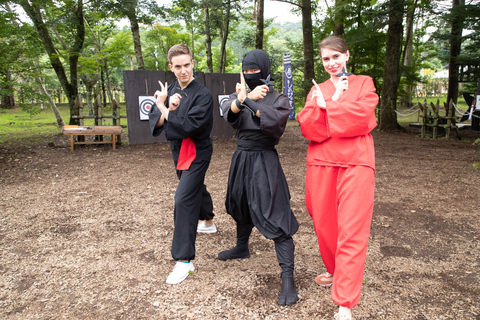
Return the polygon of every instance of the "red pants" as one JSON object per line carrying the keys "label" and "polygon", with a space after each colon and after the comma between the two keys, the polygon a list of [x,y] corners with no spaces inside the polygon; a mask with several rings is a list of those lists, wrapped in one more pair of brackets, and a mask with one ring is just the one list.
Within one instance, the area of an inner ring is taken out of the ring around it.
{"label": "red pants", "polygon": [[371,167],[359,166],[338,167],[309,165],[307,169],[306,182],[306,196],[305,200],[308,211],[313,220],[315,231],[317,235],[321,256],[328,272],[334,275],[331,295],[334,302],[340,306],[351,308],[355,307],[359,302],[364,270],[374,203],[374,171]]}

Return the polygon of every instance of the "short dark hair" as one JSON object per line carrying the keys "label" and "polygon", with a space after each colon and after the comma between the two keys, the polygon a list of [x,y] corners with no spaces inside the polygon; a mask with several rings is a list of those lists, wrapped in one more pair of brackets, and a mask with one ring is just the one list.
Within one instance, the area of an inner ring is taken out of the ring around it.
{"label": "short dark hair", "polygon": [[191,52],[189,48],[186,44],[176,44],[169,49],[168,53],[168,57],[169,63],[172,63],[172,59],[173,57],[181,55],[186,54],[190,55],[190,57],[193,61],[193,57]]}
{"label": "short dark hair", "polygon": [[342,53],[347,53],[348,49],[348,47],[344,39],[340,37],[336,36],[331,36],[322,40],[320,44],[320,58],[321,56],[321,51],[324,47],[325,48],[331,49]]}

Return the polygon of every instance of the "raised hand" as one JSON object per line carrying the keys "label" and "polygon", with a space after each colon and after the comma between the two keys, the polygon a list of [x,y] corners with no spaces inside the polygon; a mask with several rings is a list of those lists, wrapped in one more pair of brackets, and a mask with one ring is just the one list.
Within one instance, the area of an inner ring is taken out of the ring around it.
{"label": "raised hand", "polygon": [[167,81],[164,86],[159,80],[158,82],[159,84],[161,89],[156,91],[154,95],[154,97],[156,100],[157,107],[159,107],[160,109],[160,105],[165,105],[165,103],[168,93],[168,86]]}
{"label": "raised hand", "polygon": [[236,91],[238,100],[243,103],[246,97],[246,87],[245,80],[243,74],[243,72],[241,72],[240,75],[241,78],[240,79],[241,82],[236,84]]}
{"label": "raised hand", "polygon": [[318,99],[316,101],[318,106],[323,109],[327,108],[326,107],[326,103],[324,99],[323,94],[320,88],[314,79],[312,79],[313,84],[315,85],[315,89],[312,93],[311,102],[314,98]]}
{"label": "raised hand", "polygon": [[161,90],[157,90],[154,95],[154,97],[156,100],[156,104],[158,108],[162,114],[164,119],[168,121],[168,117],[169,111],[165,105],[165,103],[168,93],[168,85],[166,81],[164,86],[160,81],[158,81],[160,86]]}

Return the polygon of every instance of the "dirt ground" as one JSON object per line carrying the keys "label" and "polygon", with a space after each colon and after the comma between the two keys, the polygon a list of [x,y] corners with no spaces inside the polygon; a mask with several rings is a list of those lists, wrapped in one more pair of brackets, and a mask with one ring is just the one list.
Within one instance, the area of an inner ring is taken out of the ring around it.
{"label": "dirt ground", "polygon": [[[174,265],[170,252],[173,224],[173,199],[177,181],[168,144],[120,146],[114,151],[110,145],[77,146],[72,153],[67,136],[53,136],[54,142],[27,146],[0,146],[0,319],[322,319],[332,319],[337,307],[330,299],[330,289],[318,286],[313,278],[324,270],[311,220],[304,205],[305,160],[308,143],[302,136],[298,126],[294,121],[288,127],[278,147],[281,160],[290,188],[292,208],[301,226],[294,238],[296,246],[295,278],[300,300],[294,306],[282,307],[277,305],[281,284],[273,243],[254,231],[250,240],[251,258],[226,262],[216,259],[217,253],[235,245],[235,223],[225,212],[224,203],[229,165],[235,146],[234,139],[214,141],[214,155],[205,180],[214,202],[218,234],[198,234],[194,274],[177,286],[166,285],[165,280]],[[361,301],[354,311],[354,319],[480,319],[480,223],[479,219],[480,171],[472,165],[480,161],[480,146],[472,143],[480,134],[462,130],[462,135],[471,141],[420,138],[412,133],[386,133],[375,130],[373,134],[376,147],[376,198]]]}

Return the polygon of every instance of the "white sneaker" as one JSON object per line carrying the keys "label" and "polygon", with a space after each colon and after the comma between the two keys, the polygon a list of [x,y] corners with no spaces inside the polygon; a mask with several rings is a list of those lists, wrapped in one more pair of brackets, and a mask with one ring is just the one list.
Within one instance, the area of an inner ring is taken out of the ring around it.
{"label": "white sneaker", "polygon": [[169,275],[167,278],[166,283],[169,284],[176,284],[181,282],[186,279],[186,277],[190,274],[194,272],[195,268],[192,262],[182,262],[178,261],[175,266],[173,270]]}
{"label": "white sneaker", "polygon": [[334,319],[337,320],[352,320],[352,312],[350,308],[340,306],[339,308],[339,312],[334,315]]}
{"label": "white sneaker", "polygon": [[215,224],[213,224],[209,226],[205,225],[204,221],[200,221],[198,224],[197,228],[197,232],[200,233],[215,233],[217,232],[217,228],[216,228]]}

